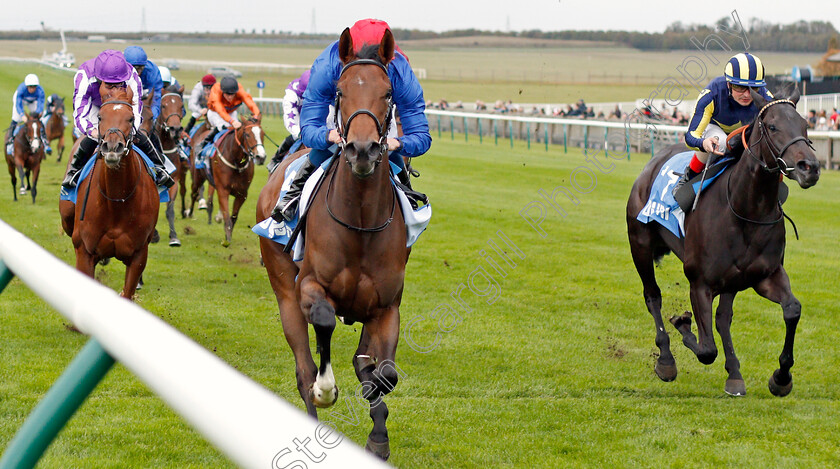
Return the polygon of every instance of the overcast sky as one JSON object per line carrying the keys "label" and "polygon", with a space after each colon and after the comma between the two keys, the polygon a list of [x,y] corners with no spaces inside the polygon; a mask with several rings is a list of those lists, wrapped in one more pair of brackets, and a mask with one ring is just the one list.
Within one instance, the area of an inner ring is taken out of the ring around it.
{"label": "overcast sky", "polygon": [[783,0],[744,1],[700,0],[689,3],[670,0],[651,0],[640,2],[620,0],[392,0],[388,2],[371,0],[204,0],[197,1],[173,0],[145,0],[141,2],[83,2],[67,0],[28,0],[0,16],[0,30],[38,30],[43,22],[48,28],[56,29],[113,32],[142,30],[145,10],[145,32],[196,31],[231,32],[237,29],[329,33],[338,33],[359,18],[374,17],[388,21],[392,27],[438,31],[471,28],[486,30],[515,31],[538,29],[545,31],[574,30],[617,30],[661,32],[672,22],[711,24],[737,9],[743,23],[754,17],[770,22],[787,24],[799,20],[819,20],[831,22],[840,29],[840,0],[801,1]]}

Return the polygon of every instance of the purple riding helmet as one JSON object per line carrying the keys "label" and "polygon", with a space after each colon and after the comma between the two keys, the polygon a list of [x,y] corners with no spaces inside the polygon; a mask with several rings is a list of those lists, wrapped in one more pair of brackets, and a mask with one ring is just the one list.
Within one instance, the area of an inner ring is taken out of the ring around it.
{"label": "purple riding helmet", "polygon": [[132,66],[126,61],[122,52],[117,50],[109,50],[104,51],[97,56],[94,63],[94,75],[98,80],[108,83],[118,83],[126,81],[132,76]]}

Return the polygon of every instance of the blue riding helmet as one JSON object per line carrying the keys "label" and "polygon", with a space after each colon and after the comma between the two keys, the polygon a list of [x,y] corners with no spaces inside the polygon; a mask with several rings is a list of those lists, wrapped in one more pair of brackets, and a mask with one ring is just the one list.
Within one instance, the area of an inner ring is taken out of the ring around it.
{"label": "blue riding helmet", "polygon": [[763,64],[759,58],[748,53],[740,53],[730,58],[725,67],[724,74],[727,82],[738,85],[752,87],[763,87],[767,85],[764,79],[765,72]]}
{"label": "blue riding helmet", "polygon": [[147,55],[142,47],[138,46],[130,46],[125,49],[124,54],[126,61],[132,65],[138,66],[141,65],[145,65],[148,59]]}

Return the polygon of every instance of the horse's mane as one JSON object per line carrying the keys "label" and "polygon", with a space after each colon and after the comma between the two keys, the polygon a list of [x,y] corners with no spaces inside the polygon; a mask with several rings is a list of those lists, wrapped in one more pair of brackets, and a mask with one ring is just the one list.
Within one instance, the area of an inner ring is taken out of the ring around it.
{"label": "horse's mane", "polygon": [[131,97],[129,93],[129,89],[126,87],[124,88],[115,88],[110,91],[107,95],[108,99],[104,101],[115,101],[113,100],[131,102]]}
{"label": "horse's mane", "polygon": [[181,90],[181,87],[173,83],[171,83],[168,87],[163,90],[164,93],[175,93],[180,94]]}
{"label": "horse's mane", "polygon": [[384,65],[379,54],[379,44],[364,45],[357,55],[357,59],[371,59],[383,64]]}

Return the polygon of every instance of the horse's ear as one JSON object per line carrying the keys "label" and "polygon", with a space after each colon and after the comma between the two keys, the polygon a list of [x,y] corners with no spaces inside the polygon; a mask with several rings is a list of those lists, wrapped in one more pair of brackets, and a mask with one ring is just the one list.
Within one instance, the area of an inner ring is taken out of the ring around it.
{"label": "horse's ear", "polygon": [[752,89],[750,89],[750,93],[754,102],[759,109],[762,108],[767,104],[767,100],[759,93]]}
{"label": "horse's ear", "polygon": [[378,54],[383,63],[387,65],[394,58],[395,42],[393,35],[390,29],[386,29],[383,36],[382,40],[380,44]]}
{"label": "horse's ear", "polygon": [[797,103],[800,98],[800,93],[798,85],[794,84],[793,86],[793,90],[790,94],[788,98],[790,100],[795,104]]}
{"label": "horse's ear", "polygon": [[350,28],[345,28],[340,37],[339,42],[339,57],[344,64],[348,63],[355,59],[356,55],[354,51],[353,41],[350,32]]}
{"label": "horse's ear", "polygon": [[179,87],[178,92],[179,94],[183,94],[184,90],[185,90],[185,86],[183,84]]}

